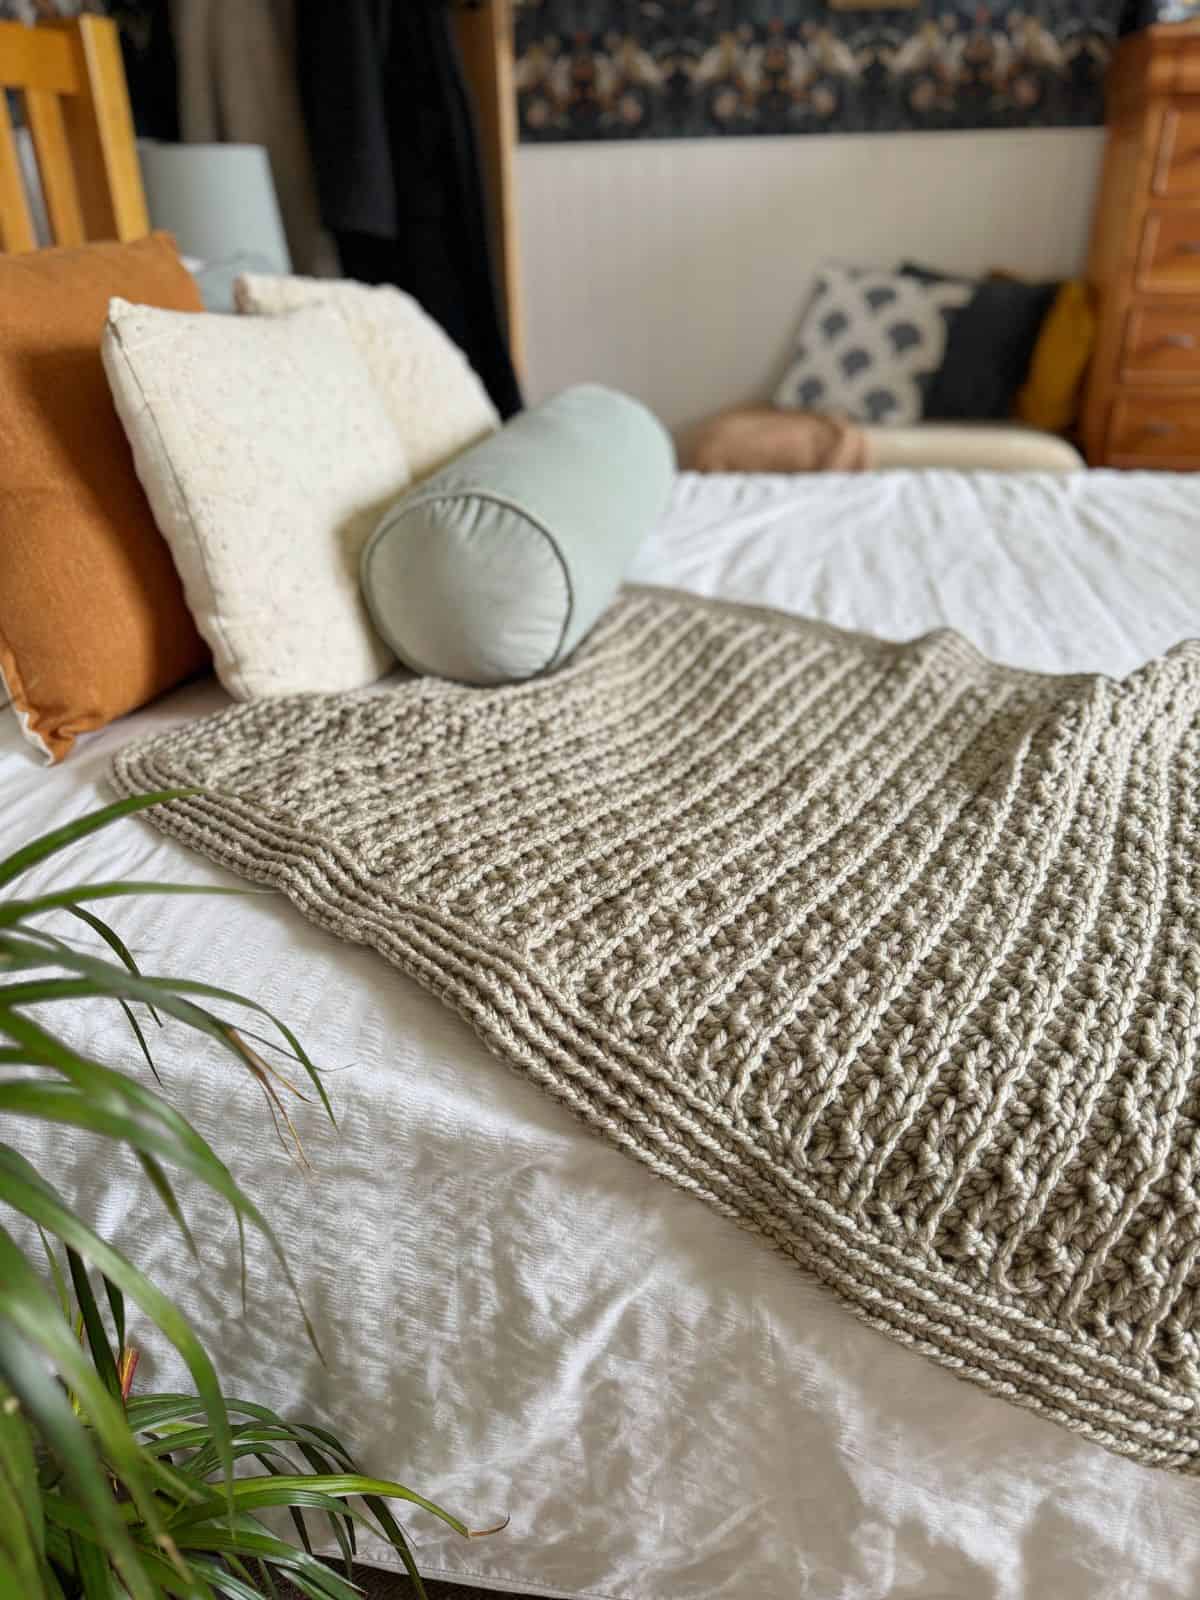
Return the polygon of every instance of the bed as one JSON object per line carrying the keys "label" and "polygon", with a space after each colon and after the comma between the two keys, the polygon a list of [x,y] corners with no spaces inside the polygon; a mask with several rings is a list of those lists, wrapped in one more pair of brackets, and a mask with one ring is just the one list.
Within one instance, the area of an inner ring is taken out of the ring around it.
{"label": "bed", "polygon": [[[369,1470],[401,1476],[480,1526],[508,1514],[507,1531],[468,1545],[418,1513],[407,1520],[425,1572],[501,1590],[605,1600],[793,1600],[943,1600],[1190,1598],[1200,1583],[1200,1484],[1130,1464],[972,1387],[869,1330],[783,1258],[592,1136],[565,1111],[492,1059],[463,1023],[372,954],[326,937],[274,895],[235,900],[127,902],[117,926],[150,969],[234,984],[290,1020],[325,1069],[342,1125],[336,1135],[310,1110],[299,1119],[311,1173],[282,1154],[255,1091],[219,1059],[167,1032],[160,1052],[169,1092],[268,1209],[296,1265],[329,1362],[319,1365],[263,1251],[251,1248],[251,1312],[240,1315],[233,1223],[202,1194],[190,1213],[210,1272],[195,1273],[122,1156],[64,1137],[28,1146],[185,1307],[219,1353],[228,1387],[340,1428]],[[1184,475],[895,473],[794,478],[680,477],[666,518],[639,555],[632,577],[779,607],[901,639],[949,623],[998,660],[1045,669],[1126,672],[1193,631],[1200,611],[1200,484]],[[63,767],[42,769],[7,715],[0,736],[0,800],[9,841],[40,831],[105,799],[107,761],[124,741],[226,704],[212,680],[192,684],[86,741]],[[58,871],[215,884],[233,880],[137,820],[84,844]],[[73,1024],[97,1051],[129,1051],[119,1016],[87,1010]],[[147,1381],[178,1382],[180,1372],[147,1340]]]}

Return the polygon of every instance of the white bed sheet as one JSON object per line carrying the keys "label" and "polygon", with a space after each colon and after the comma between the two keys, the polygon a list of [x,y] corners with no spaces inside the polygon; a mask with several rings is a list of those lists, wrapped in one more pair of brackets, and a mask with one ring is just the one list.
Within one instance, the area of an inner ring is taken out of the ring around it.
{"label": "white bed sheet", "polygon": [[[332,1077],[340,1134],[307,1110],[298,1118],[314,1172],[306,1177],[279,1152],[256,1092],[221,1058],[168,1029],[159,1046],[171,1096],[223,1152],[275,1221],[296,1265],[329,1362],[319,1366],[261,1247],[253,1248],[251,1315],[239,1314],[233,1224],[202,1194],[190,1206],[209,1271],[197,1273],[127,1163],[102,1145],[61,1135],[23,1136],[23,1144],[182,1300],[221,1358],[227,1387],[339,1428],[372,1471],[405,1478],[478,1524],[510,1512],[508,1532],[465,1545],[420,1513],[407,1519],[427,1571],[501,1588],[615,1600],[1041,1600],[1191,1600],[1200,1590],[1200,1485],[1131,1465],[970,1386],[864,1327],[787,1261],[590,1134],[483,1050],[463,1023],[370,953],[339,944],[271,896],[244,900],[123,902],[113,918],[148,966],[237,986],[289,1018]],[[997,658],[1053,670],[1128,670],[1200,625],[1200,478],[1093,474],[1064,479],[932,474],[847,478],[680,480],[671,514],[639,557],[635,577],[782,606],[899,638],[950,622]],[[68,765],[46,772],[9,722],[0,735],[0,810],[6,844],[83,811],[103,798],[108,755],[125,739],[219,707],[224,697],[212,683],[191,687],[87,741]],[[137,820],[89,842],[52,872],[226,883],[227,876]],[[118,1017],[90,1008],[70,1025],[93,1049],[132,1057]],[[150,1344],[143,1379],[180,1377]]]}

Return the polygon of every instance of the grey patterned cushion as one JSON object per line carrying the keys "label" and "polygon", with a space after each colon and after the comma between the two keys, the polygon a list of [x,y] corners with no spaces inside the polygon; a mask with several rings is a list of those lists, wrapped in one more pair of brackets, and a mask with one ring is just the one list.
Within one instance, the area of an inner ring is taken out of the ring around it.
{"label": "grey patterned cushion", "polygon": [[831,264],[822,268],[803,319],[792,361],[774,399],[780,407],[840,413],[861,422],[905,424],[921,420],[927,384],[942,364],[950,319],[970,300],[974,285],[960,280],[932,280],[891,271],[876,271]]}

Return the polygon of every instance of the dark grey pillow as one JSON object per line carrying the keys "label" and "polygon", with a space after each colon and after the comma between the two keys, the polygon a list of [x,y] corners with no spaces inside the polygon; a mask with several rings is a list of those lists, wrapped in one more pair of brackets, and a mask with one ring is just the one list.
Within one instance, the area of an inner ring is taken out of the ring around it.
{"label": "dark grey pillow", "polygon": [[[924,397],[923,417],[930,420],[1004,420],[1012,415],[1017,393],[1027,374],[1040,329],[1059,287],[1057,283],[1030,283],[999,276],[978,280],[967,303],[950,314],[943,362],[929,380]],[[939,281],[949,276],[906,262],[900,271],[926,281]]]}

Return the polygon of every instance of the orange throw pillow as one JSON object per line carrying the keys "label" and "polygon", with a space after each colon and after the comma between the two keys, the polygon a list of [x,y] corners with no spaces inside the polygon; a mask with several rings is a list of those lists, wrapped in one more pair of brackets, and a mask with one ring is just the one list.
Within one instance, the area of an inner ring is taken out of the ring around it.
{"label": "orange throw pillow", "polygon": [[1016,398],[1015,416],[1027,425],[1053,433],[1066,433],[1077,420],[1081,394],[1096,335],[1096,317],[1087,283],[1077,279],[1062,284],[1042,325],[1023,387]]}
{"label": "orange throw pillow", "polygon": [[204,310],[199,293],[168,234],[135,241],[0,256],[0,671],[26,736],[53,762],[69,753],[76,734],[102,726],[168,689],[203,666],[208,656],[186,608],[179,579],[143,494],[101,364],[100,343],[111,296],[187,312]]}

